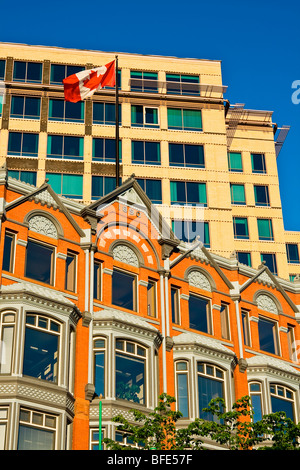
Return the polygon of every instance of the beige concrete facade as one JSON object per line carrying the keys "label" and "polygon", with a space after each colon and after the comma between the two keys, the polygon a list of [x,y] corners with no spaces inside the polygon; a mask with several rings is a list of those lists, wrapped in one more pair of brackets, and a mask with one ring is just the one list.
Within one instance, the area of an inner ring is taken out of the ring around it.
{"label": "beige concrete facade", "polygon": [[[187,218],[191,220],[203,220],[209,224],[209,247],[212,252],[228,258],[235,252],[246,252],[251,254],[251,266],[257,268],[261,263],[261,253],[275,254],[278,276],[285,279],[292,275],[300,274],[300,264],[287,262],[286,243],[296,244],[300,251],[300,233],[285,231],[280,197],[274,140],[274,125],[271,111],[242,110],[237,112],[225,99],[220,61],[151,56],[117,53],[119,68],[121,72],[120,102],[122,109],[122,121],[120,127],[120,137],[122,144],[121,175],[123,182],[134,173],[136,178],[161,179],[162,203],[158,206],[167,220]],[[114,90],[102,90],[85,102],[85,122],[61,122],[48,119],[49,98],[63,98],[63,86],[50,84],[50,70],[52,64],[64,64],[82,66],[87,69],[104,64],[114,59],[115,53],[0,43],[0,61],[5,59],[5,74],[6,94],[0,121],[0,165],[6,161],[9,170],[25,170],[37,172],[36,185],[40,185],[45,181],[46,173],[55,173],[83,175],[83,187],[82,202],[88,204],[92,197],[92,176],[115,176],[115,164],[93,161],[93,137],[115,138],[115,126],[94,124],[92,116],[92,102],[114,103],[115,95]],[[190,207],[186,210],[181,205],[171,204],[170,181],[201,182],[206,184],[207,207]],[[82,136],[84,148],[82,160],[55,159],[47,158],[47,135]],[[204,145],[205,168],[169,166],[169,143],[193,144]],[[172,130],[168,128],[168,108],[202,110],[202,131]],[[7,155],[9,132],[39,133],[38,153],[37,158],[17,155]],[[39,96],[41,100],[41,119],[15,118],[10,116],[11,96]],[[132,164],[132,140],[160,143],[161,165]],[[167,93],[167,73],[172,74],[194,75],[199,77],[199,92],[197,96]],[[43,66],[42,83],[21,83],[13,79],[13,61],[40,62]],[[133,127],[131,120],[131,105],[141,105],[158,109],[158,124],[157,128]],[[131,91],[130,71],[157,72],[157,89],[156,93]],[[258,240],[257,218],[272,220],[273,239],[265,241]],[[247,218],[249,235],[248,239],[236,239],[234,235],[233,217]],[[255,202],[254,185],[266,185],[269,190],[269,206],[258,207]],[[228,171],[228,152],[240,152],[242,157],[243,172]],[[232,204],[230,184],[245,185],[245,204]],[[265,155],[266,172],[262,174],[252,172],[251,157],[253,153]]]}

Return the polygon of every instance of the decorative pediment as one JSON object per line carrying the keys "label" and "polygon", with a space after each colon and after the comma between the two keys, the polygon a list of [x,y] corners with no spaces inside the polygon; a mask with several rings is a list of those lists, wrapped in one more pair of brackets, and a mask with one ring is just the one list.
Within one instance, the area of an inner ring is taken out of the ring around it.
{"label": "decorative pediment", "polygon": [[278,308],[275,302],[269,295],[261,294],[259,295],[258,295],[256,300],[257,302],[258,308],[260,309],[271,313],[278,314]]}
{"label": "decorative pediment", "polygon": [[256,278],[256,282],[257,281],[264,284],[270,285],[274,287],[275,287],[275,284],[273,280],[266,271],[264,271]]}
{"label": "decorative pediment", "polygon": [[189,285],[198,288],[211,292],[211,285],[207,277],[202,273],[196,270],[192,270],[194,271],[190,271],[188,275],[188,279]]}
{"label": "decorative pediment", "polygon": [[121,244],[116,246],[113,250],[113,256],[114,260],[122,262],[130,265],[135,267],[139,267],[139,261],[137,256],[133,250],[127,246]]}
{"label": "decorative pediment", "polygon": [[58,206],[57,202],[50,193],[48,189],[47,188],[42,191],[38,192],[37,192],[30,197],[29,196],[29,200],[33,198],[35,202],[38,202],[43,203],[50,207],[51,206],[57,207]]}

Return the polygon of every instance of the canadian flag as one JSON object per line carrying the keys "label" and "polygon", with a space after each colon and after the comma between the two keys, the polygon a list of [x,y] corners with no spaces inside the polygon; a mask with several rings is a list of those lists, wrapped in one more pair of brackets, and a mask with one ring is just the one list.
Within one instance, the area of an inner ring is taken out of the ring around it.
{"label": "canadian flag", "polygon": [[65,101],[76,102],[81,101],[93,95],[98,90],[99,90],[105,86],[115,87],[115,60],[105,65],[89,70],[85,70],[69,76],[63,80]]}

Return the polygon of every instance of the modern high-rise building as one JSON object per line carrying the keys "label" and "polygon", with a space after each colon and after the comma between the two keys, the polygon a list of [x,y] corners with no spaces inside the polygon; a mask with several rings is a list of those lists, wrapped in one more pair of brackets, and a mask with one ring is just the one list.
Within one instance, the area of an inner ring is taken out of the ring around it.
{"label": "modern high-rise building", "polygon": [[[241,263],[257,268],[263,262],[279,277],[289,279],[300,273],[299,254],[300,233],[285,231],[280,196],[274,137],[277,128],[270,111],[246,110],[240,105],[232,105],[225,99],[227,86],[223,86],[220,61],[119,53],[120,153],[120,177],[124,182],[132,173],[180,238],[189,241],[199,232],[206,247],[226,258],[235,253]],[[64,101],[62,80],[70,74],[104,64],[114,59],[115,53],[0,43],[0,79],[5,83],[5,98],[0,119],[0,163],[6,161],[11,176],[40,185],[47,179],[57,193],[88,203],[105,195],[115,187],[115,89],[103,89],[92,98],[75,104]]]}

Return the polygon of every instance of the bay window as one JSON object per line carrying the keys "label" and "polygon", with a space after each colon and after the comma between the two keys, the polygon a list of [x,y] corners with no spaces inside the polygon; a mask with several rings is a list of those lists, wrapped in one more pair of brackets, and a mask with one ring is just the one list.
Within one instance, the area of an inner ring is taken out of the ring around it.
{"label": "bay window", "polygon": [[128,340],[116,340],[115,363],[115,394],[116,398],[134,402],[144,405],[146,402],[146,349],[137,343],[132,342]]}
{"label": "bay window", "polygon": [[295,421],[295,415],[294,392],[287,387],[277,384],[270,384],[270,391],[271,403],[272,413],[281,412],[285,412],[287,418],[289,418],[293,421]]}
{"label": "bay window", "polygon": [[205,420],[218,422],[219,421],[217,417],[211,413],[203,411],[203,409],[208,407],[209,403],[212,399],[225,398],[224,391],[224,371],[220,368],[212,364],[207,364],[202,362],[197,364],[198,399],[199,413],[199,417]]}
{"label": "bay window", "polygon": [[94,377],[95,393],[99,398],[102,394],[102,397],[105,397],[105,357],[106,343],[105,339],[101,338],[96,338],[94,341]]}
{"label": "bay window", "polygon": [[56,416],[43,412],[39,412],[32,410],[21,408],[20,410],[18,436],[18,443],[17,450],[54,450],[55,446],[56,432],[57,420]]}
{"label": "bay window", "polygon": [[189,400],[188,377],[188,363],[185,361],[177,361],[175,367],[176,378],[177,400],[177,410],[181,412],[183,416],[181,417],[185,418],[189,417]]}

